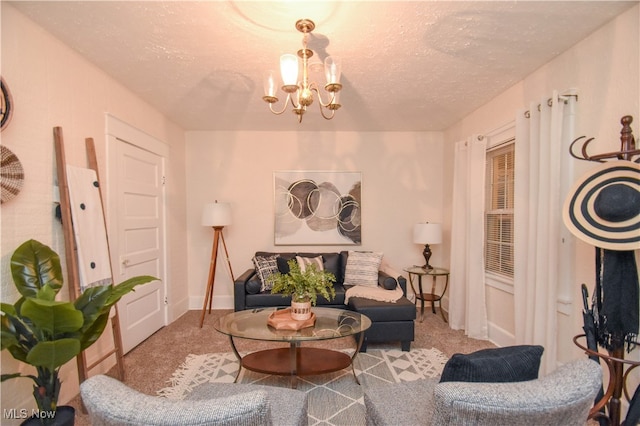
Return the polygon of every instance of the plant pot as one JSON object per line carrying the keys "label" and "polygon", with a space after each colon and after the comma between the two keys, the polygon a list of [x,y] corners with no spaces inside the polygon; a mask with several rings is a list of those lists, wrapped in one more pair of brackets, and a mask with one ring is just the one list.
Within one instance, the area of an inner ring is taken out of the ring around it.
{"label": "plant pot", "polygon": [[295,320],[300,321],[308,320],[311,316],[311,303],[309,300],[305,301],[296,301],[292,300],[291,305],[291,318]]}
{"label": "plant pot", "polygon": [[47,417],[48,413],[44,412],[40,415],[34,414],[22,423],[21,426],[39,426],[43,425],[64,426],[73,426],[75,421],[75,408],[71,406],[58,406],[53,419]]}

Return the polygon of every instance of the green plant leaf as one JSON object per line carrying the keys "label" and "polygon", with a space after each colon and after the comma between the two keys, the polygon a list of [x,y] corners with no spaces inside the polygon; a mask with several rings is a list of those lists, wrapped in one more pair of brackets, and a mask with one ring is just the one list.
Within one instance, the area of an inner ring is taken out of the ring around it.
{"label": "green plant leaf", "polygon": [[51,301],[55,300],[56,295],[57,291],[52,288],[49,284],[45,284],[47,285],[42,286],[37,293],[36,298],[42,300],[46,300]]}
{"label": "green plant leaf", "polygon": [[31,365],[38,367],[42,367],[52,371],[63,365],[72,359],[80,353],[80,343],[77,339],[69,338],[64,338],[54,341],[40,342],[32,348],[27,357],[27,362]]}
{"label": "green plant leaf", "polygon": [[113,290],[112,285],[101,286],[91,287],[87,289],[75,300],[74,305],[76,309],[82,312],[84,319],[84,323],[83,328],[87,328],[90,324],[94,322],[97,317],[105,311],[109,310],[106,305]]}
{"label": "green plant leaf", "polygon": [[83,325],[83,317],[82,312],[77,310],[73,304],[69,302],[57,301],[51,301],[36,299],[27,299],[23,304],[21,311],[22,316],[28,318],[37,328],[46,332],[52,337],[64,333],[73,332],[79,330]]}
{"label": "green plant leaf", "polygon": [[36,297],[38,292],[44,285],[48,284],[57,293],[63,285],[63,276],[59,256],[51,249],[47,246],[35,240],[28,240],[16,249],[11,258],[11,270],[14,283],[18,291],[25,297]]}
{"label": "green plant leaf", "polygon": [[273,285],[271,293],[281,293],[285,295],[290,295],[294,298],[308,297],[312,304],[315,306],[317,301],[317,295],[320,294],[330,300],[335,296],[335,290],[333,284],[335,281],[335,276],[330,272],[323,270],[318,270],[315,265],[311,264],[302,272],[296,260],[292,259],[287,262],[290,270],[288,274],[275,273],[267,278]]}
{"label": "green plant leaf", "polygon": [[12,305],[5,303],[0,303],[0,309],[3,313],[14,316],[16,315],[16,310],[13,305]]}
{"label": "green plant leaf", "polygon": [[23,322],[19,317],[12,315],[6,314],[1,317],[1,336],[2,350],[7,349],[16,359],[25,362],[28,351],[33,345],[37,343],[37,340],[29,326]]}
{"label": "green plant leaf", "polygon": [[98,340],[102,334],[108,322],[110,313],[107,311],[101,315],[96,318],[91,324],[82,329],[81,333],[79,338],[82,350],[85,350]]}
{"label": "green plant leaf", "polygon": [[9,331],[5,331],[3,326],[2,328],[3,328],[1,332],[0,333],[1,345],[1,349],[3,350],[7,349],[12,346],[16,346],[19,345],[19,342],[13,333]]}
{"label": "green plant leaf", "polygon": [[154,281],[158,280],[158,278],[151,276],[137,276],[129,279],[113,287],[113,290],[110,295],[106,306],[110,307],[114,304],[118,302],[122,297],[132,291],[136,286],[148,283]]}

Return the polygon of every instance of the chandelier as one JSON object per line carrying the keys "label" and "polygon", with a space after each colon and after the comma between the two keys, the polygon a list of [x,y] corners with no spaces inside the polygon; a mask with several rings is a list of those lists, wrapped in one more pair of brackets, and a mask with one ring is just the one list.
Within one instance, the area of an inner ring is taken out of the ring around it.
{"label": "chandelier", "polygon": [[[317,84],[309,81],[309,59],[314,55],[313,51],[307,48],[308,35],[316,28],[314,22],[308,19],[301,19],[296,22],[296,29],[303,34],[303,48],[297,51],[297,55],[289,54],[282,55],[280,59],[280,71],[283,84],[281,88],[287,95],[282,110],[274,110],[274,104],[278,102],[277,91],[277,79],[275,71],[271,70],[266,73],[264,81],[264,95],[262,99],[267,102],[272,113],[279,115],[285,111],[289,102],[293,108],[292,112],[296,114],[300,124],[307,109],[314,101],[314,92],[316,93],[320,110],[322,117],[328,120],[332,119],[336,110],[340,108],[339,93],[342,87],[340,83],[341,67],[339,60],[330,56],[324,60],[324,69],[327,82],[324,87],[328,98],[325,103]],[[302,78],[298,81],[299,67],[298,57],[302,59]]]}

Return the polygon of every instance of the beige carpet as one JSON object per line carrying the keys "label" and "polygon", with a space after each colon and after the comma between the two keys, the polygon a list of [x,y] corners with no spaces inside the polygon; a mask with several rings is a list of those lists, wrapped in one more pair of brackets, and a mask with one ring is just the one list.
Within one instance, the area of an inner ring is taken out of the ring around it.
{"label": "beige carpet", "polygon": [[[156,395],[159,390],[169,386],[172,375],[186,359],[189,354],[201,354],[230,352],[229,337],[216,331],[212,326],[220,317],[231,310],[215,310],[206,315],[204,326],[199,328],[200,311],[190,311],[169,325],[160,330],[125,356],[126,383],[134,389],[147,394]],[[415,339],[411,348],[436,348],[449,357],[455,353],[469,353],[479,349],[494,347],[490,342],[467,338],[462,331],[451,330],[438,314],[434,315],[428,309],[425,313],[424,322],[415,321]],[[237,339],[238,351],[245,352],[273,348],[273,343]],[[320,347],[328,345],[335,349],[349,349],[354,347],[353,339],[345,338],[322,342],[312,343],[308,345]],[[89,418],[80,411],[80,400],[79,396],[68,403],[77,408],[76,426],[90,425]],[[399,343],[391,342],[384,344],[370,344],[369,349],[399,349]]]}

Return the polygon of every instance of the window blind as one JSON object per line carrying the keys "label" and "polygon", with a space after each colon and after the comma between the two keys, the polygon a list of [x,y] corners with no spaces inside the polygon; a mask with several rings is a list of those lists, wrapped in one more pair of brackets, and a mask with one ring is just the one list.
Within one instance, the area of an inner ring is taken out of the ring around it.
{"label": "window blind", "polygon": [[514,270],[514,218],[513,214],[514,200],[514,181],[515,151],[513,142],[487,153],[487,199],[485,212],[485,271],[513,278]]}

